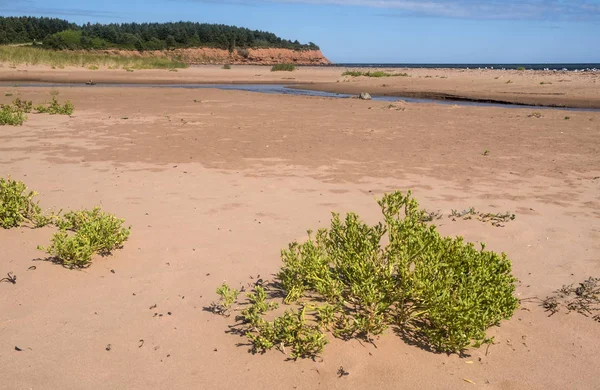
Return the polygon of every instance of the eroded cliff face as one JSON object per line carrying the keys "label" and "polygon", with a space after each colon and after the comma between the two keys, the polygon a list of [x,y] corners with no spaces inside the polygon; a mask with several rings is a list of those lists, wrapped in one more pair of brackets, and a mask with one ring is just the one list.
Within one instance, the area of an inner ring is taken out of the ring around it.
{"label": "eroded cliff face", "polygon": [[263,65],[286,64],[309,65],[327,65],[332,63],[318,50],[296,51],[288,49],[279,49],[275,48],[263,49],[238,49],[231,53],[227,50],[211,48],[186,48],[184,49],[179,49],[160,51],[146,51],[142,52],[134,51],[106,50],[102,52],[109,54],[117,54],[125,56],[148,57],[168,57],[181,60],[189,64],[242,64]]}

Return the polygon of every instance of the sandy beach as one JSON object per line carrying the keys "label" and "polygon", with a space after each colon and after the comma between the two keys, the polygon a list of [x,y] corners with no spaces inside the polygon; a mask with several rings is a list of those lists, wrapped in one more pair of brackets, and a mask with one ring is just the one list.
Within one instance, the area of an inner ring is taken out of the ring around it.
{"label": "sandy beach", "polygon": [[[119,71],[11,66],[0,67],[0,103],[8,103],[17,97],[39,103],[57,96],[76,105],[72,117],[31,114],[22,127],[0,126],[0,177],[12,176],[39,192],[40,206],[57,210],[99,206],[125,219],[133,230],[123,249],[106,258],[96,257],[91,267],[77,272],[45,261],[36,246],[48,244],[53,228],[0,230],[0,277],[11,271],[19,277],[15,285],[0,282],[0,389],[142,389],[147,388],[378,389],[590,389],[598,387],[600,327],[592,318],[563,311],[549,317],[538,302],[560,287],[600,274],[600,112],[541,110],[539,116],[527,108],[499,108],[272,95],[240,91],[101,87],[13,87],[14,82],[82,83],[91,79],[99,83],[280,83],[337,92],[425,96],[440,94],[517,103],[600,108],[599,74],[485,70],[393,70],[410,73],[410,77],[366,78],[343,77],[341,68],[301,68],[294,72],[270,72],[269,67],[235,66],[229,71],[211,65],[180,70]],[[233,321],[203,310],[218,298],[214,291],[223,281],[241,287],[259,276],[268,280],[280,267],[280,250],[312,229],[328,226],[332,211],[359,213],[368,223],[380,220],[375,199],[396,189],[412,191],[423,207],[446,215],[434,222],[442,233],[486,243],[491,250],[506,252],[512,262],[522,304],[512,319],[489,331],[496,341],[488,348],[470,349],[467,356],[437,354],[406,343],[390,329],[372,345],[328,337],[330,342],[321,359],[290,361],[278,350],[252,356],[243,338],[226,332]],[[451,220],[448,213],[472,207],[485,212],[513,212],[517,217],[500,228],[475,220]],[[341,366],[349,375],[336,375]]]}
{"label": "sandy beach", "polygon": [[[187,84],[210,83],[219,84],[254,83],[295,85],[300,88],[340,93],[357,94],[365,91],[375,95],[440,99],[455,99],[532,105],[587,108],[600,108],[600,95],[599,90],[600,72],[569,72],[474,69],[363,69],[336,67],[299,67],[293,72],[270,72],[271,66],[233,66],[229,71],[217,65],[194,66],[176,71],[154,70],[137,70],[133,71],[100,69],[93,71],[83,68],[50,69],[46,66],[31,66],[19,65],[15,69],[6,65],[0,68],[0,81],[7,83],[21,82],[84,83],[92,79],[95,83],[110,84],[128,83],[147,84]],[[360,77],[342,76],[346,70],[381,70],[385,72],[408,74],[404,77]]]}

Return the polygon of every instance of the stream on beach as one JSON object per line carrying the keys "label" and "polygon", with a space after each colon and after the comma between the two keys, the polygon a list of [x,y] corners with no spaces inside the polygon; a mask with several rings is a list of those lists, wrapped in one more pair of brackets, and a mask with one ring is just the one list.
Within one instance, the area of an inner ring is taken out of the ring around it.
{"label": "stream on beach", "polygon": [[[336,93],[303,89],[301,85],[270,84],[133,84],[135,83],[127,84],[122,83],[114,84],[107,84],[83,85],[90,88],[105,87],[117,87],[130,88],[135,87],[142,88],[170,88],[201,89],[214,88],[224,90],[232,90],[261,93],[289,95],[348,99],[349,98],[357,98],[356,95]],[[557,109],[569,111],[600,111],[600,109],[588,108],[572,108],[515,104],[509,104],[463,100],[418,98],[402,96],[383,96],[373,95],[372,100],[376,101],[395,102],[402,101],[410,103],[430,103],[448,105],[464,106],[514,108],[541,109]],[[5,84],[0,85],[16,87],[81,87],[83,84],[65,83],[56,84],[50,83],[15,83]]]}

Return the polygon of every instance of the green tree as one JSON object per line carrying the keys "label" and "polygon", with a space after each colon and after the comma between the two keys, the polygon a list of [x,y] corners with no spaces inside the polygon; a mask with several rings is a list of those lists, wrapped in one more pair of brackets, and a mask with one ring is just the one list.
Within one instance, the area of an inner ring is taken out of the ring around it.
{"label": "green tree", "polygon": [[176,42],[174,36],[170,35],[168,35],[165,41],[167,49],[172,49],[176,47]]}

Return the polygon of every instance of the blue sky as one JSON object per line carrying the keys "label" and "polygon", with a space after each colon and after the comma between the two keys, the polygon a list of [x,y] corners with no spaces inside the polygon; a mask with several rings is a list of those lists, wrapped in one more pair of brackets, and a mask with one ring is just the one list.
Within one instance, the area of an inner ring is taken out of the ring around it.
{"label": "blue sky", "polygon": [[505,63],[600,62],[600,0],[337,0],[77,0],[62,0],[58,2],[43,0],[0,0],[0,15],[27,15],[61,17],[78,23],[95,22],[193,21],[229,24],[270,31],[285,38],[318,43],[325,55],[335,62],[464,63]]}

